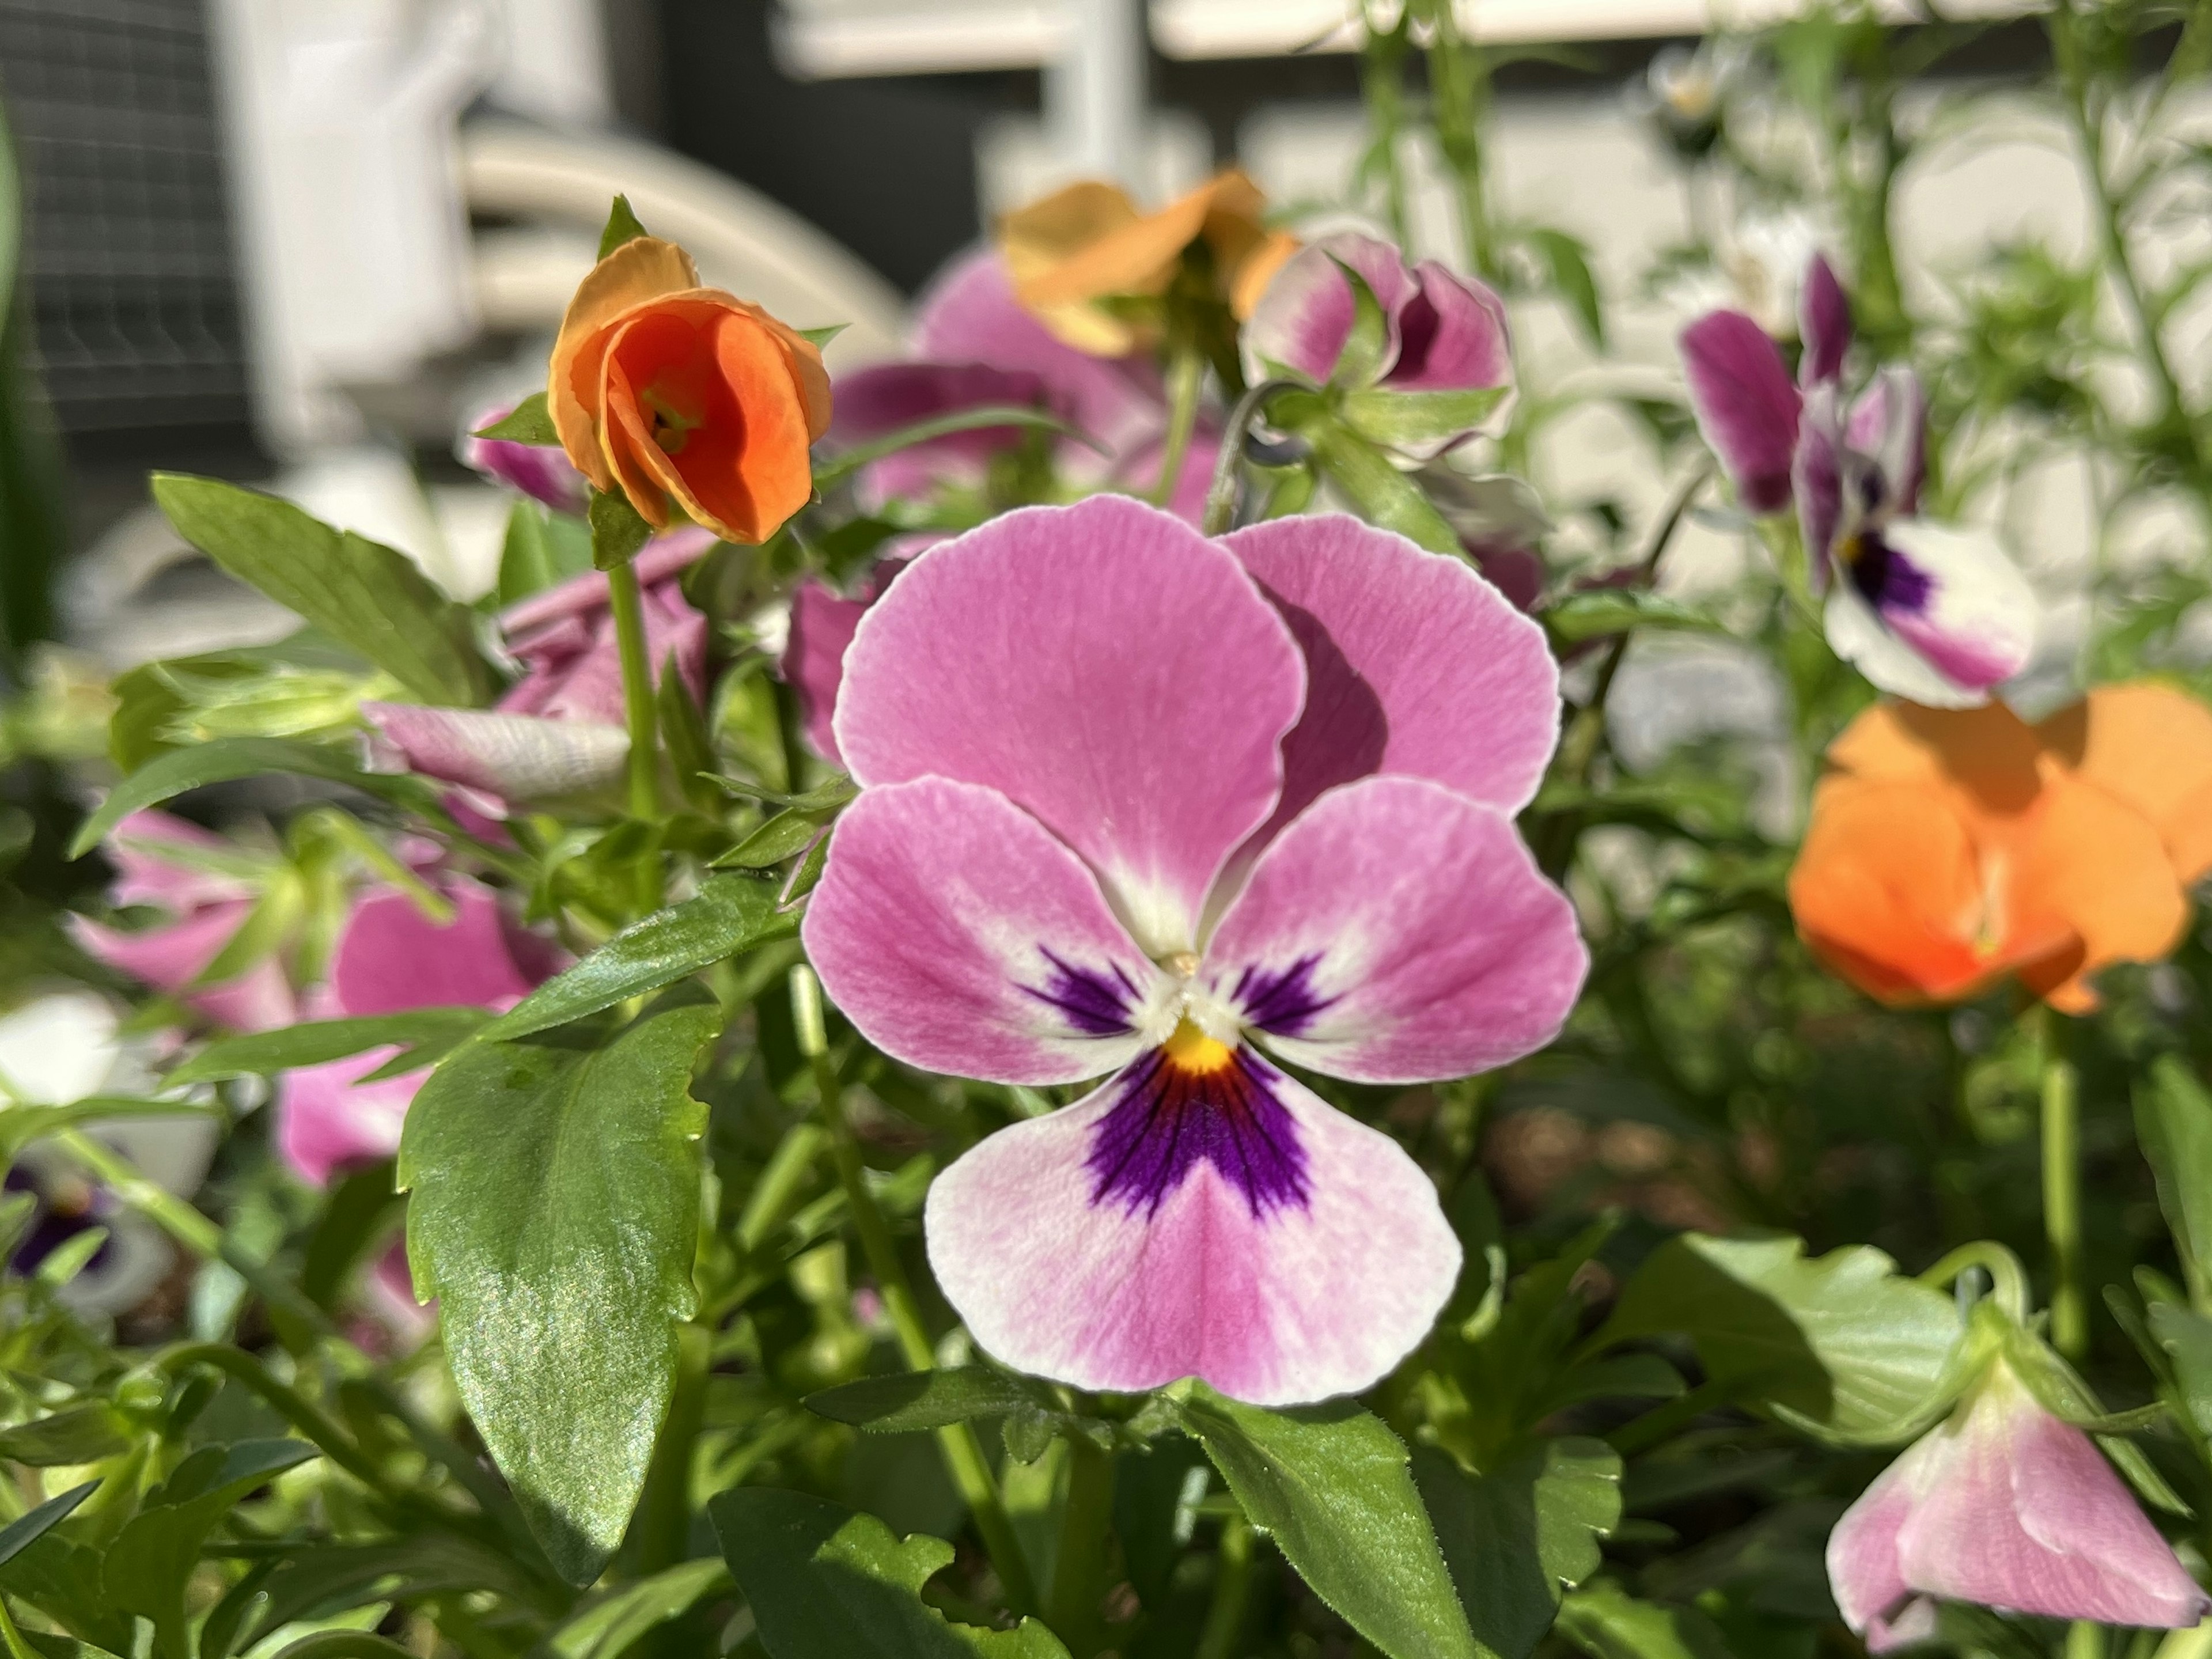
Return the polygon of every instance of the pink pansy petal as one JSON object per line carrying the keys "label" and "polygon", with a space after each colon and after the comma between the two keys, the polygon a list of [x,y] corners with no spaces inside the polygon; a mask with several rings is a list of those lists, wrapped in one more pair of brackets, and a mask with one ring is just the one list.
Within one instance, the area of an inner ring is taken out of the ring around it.
{"label": "pink pansy petal", "polygon": [[1876,512],[1908,515],[1916,512],[1925,472],[1926,398],[1917,376],[1910,368],[1894,366],[1883,368],[1851,407],[1844,439],[1852,453],[1870,461],[1876,468],[1880,488]]}
{"label": "pink pansy petal", "polygon": [[1399,391],[1459,391],[1510,386],[1514,380],[1509,328],[1503,299],[1484,283],[1457,276],[1434,260],[1424,260],[1416,268],[1419,291],[1401,308],[1397,321],[1399,342],[1396,361],[1384,377],[1384,385]]}
{"label": "pink pansy petal", "polygon": [[[618,646],[611,614],[596,617],[583,649],[575,649],[568,621],[560,622],[550,648],[542,648],[536,640],[514,647],[530,672],[495,704],[496,711],[620,726],[625,718]],[[702,699],[707,633],[704,617],[684,600],[677,584],[671,580],[647,587],[640,598],[647,655],[658,678],[672,657],[695,700]]]}
{"label": "pink pansy petal", "polygon": [[1107,359],[1078,352],[1054,337],[1016,300],[1003,261],[994,249],[982,248],[961,257],[936,278],[918,301],[914,355],[941,363],[970,362],[1036,374],[1048,391],[1052,405],[1113,453],[1121,454],[1158,429],[1163,422],[1164,399],[1157,371],[1146,358]]}
{"label": "pink pansy petal", "polygon": [[1939,1633],[1939,1614],[1936,1602],[1929,1597],[1914,1597],[1904,1602],[1894,1614],[1871,1620],[1863,1637],[1869,1653],[1887,1653],[1934,1641]]}
{"label": "pink pansy petal", "polygon": [[552,720],[529,714],[372,702],[362,704],[362,713],[405,769],[506,799],[528,799],[580,793],[609,782],[620,774],[629,748],[623,727],[592,721]]}
{"label": "pink pansy petal", "polygon": [[276,1147],[284,1162],[305,1180],[321,1187],[343,1170],[393,1156],[398,1152],[404,1115],[416,1091],[429,1075],[429,1067],[366,1085],[357,1081],[399,1052],[387,1046],[286,1073],[278,1085],[276,1125]]}
{"label": "pink pansy petal", "polygon": [[[883,437],[925,420],[992,406],[1046,407],[1050,400],[1042,377],[1032,372],[1000,369],[978,363],[903,362],[875,365],[840,378],[835,387],[835,419],[827,440],[838,449],[848,449]],[[980,483],[994,454],[1021,444],[1029,430],[1016,424],[970,428],[904,447],[862,468],[863,495],[871,503],[928,492],[941,483]]]}
{"label": "pink pansy petal", "polygon": [[1302,718],[1283,744],[1285,780],[1273,824],[1285,823],[1328,787],[1378,771],[1431,778],[1477,800],[1516,811],[1533,797],[1558,738],[1558,671],[1540,627],[1460,560],[1421,550],[1403,538],[1341,515],[1275,520],[1234,533],[1224,541],[1282,611],[1305,655],[1309,688]]}
{"label": "pink pansy petal", "polygon": [[1296,719],[1306,690],[1303,661],[1288,629],[1231,553],[1165,513],[1123,497],[1100,495],[1070,507],[1018,510],[921,556],[862,621],[848,655],[834,726],[839,748],[856,779],[870,787],[932,774],[995,787],[1075,849],[1101,877],[1109,900],[1146,952],[1158,958],[1193,947],[1204,897],[1232,849],[1268,817],[1282,779],[1277,743]]}
{"label": "pink pansy petal", "polygon": [[81,947],[105,963],[184,1002],[216,1023],[243,1031],[269,1030],[292,1024],[295,1017],[295,999],[280,963],[266,957],[236,978],[212,987],[186,990],[246,920],[252,907],[242,902],[208,906],[181,921],[143,931],[126,932],[81,917],[71,918],[71,933]]}
{"label": "pink pansy petal", "polygon": [[944,1170],[928,1192],[927,1245],[938,1280],[981,1347],[1012,1367],[1090,1389],[1136,1392],[1194,1375],[1233,1398],[1270,1407],[1306,1402],[1369,1388],[1423,1339],[1453,1289],[1462,1255],[1427,1176],[1392,1139],[1336,1111],[1248,1049],[1215,1078],[1236,1082],[1161,1097],[1158,1049],[1079,1103],[994,1134]]}
{"label": "pink pansy petal", "polygon": [[862,597],[844,599],[818,580],[810,578],[799,583],[792,598],[787,647],[780,664],[780,672],[798,699],[805,736],[817,752],[835,764],[843,764],[836,740],[833,720],[843,673],[844,659],[861,617],[910,560],[896,556],[878,561]]}
{"label": "pink pansy petal", "polygon": [[1692,403],[1702,433],[1728,472],[1746,509],[1761,514],[1779,513],[1790,504],[1792,465],[1797,434],[1801,397],[1775,344],[1756,321],[1740,312],[1721,311],[1705,315],[1684,331],[1680,342]]}
{"label": "pink pansy petal", "polygon": [[237,847],[198,825],[155,809],[142,809],[125,816],[103,842],[103,850],[118,873],[109,890],[109,901],[118,908],[149,904],[180,915],[206,904],[240,901],[252,896],[250,885],[238,878],[166,858],[165,848],[238,854]]}
{"label": "pink pansy petal", "polygon": [[1831,384],[1814,386],[1806,396],[1792,466],[1792,483],[1814,593],[1824,592],[1832,575],[1834,543],[1843,523],[1845,456],[1840,430],[1837,389]]}
{"label": "pink pansy petal", "polygon": [[[512,641],[565,617],[605,614],[610,603],[607,579],[604,572],[592,571],[520,601],[502,611],[499,619],[503,630]],[[641,587],[653,587],[681,574],[717,544],[713,532],[692,526],[653,538],[631,562]]]}
{"label": "pink pansy petal", "polygon": [[[1166,507],[1170,514],[1194,528],[1200,526],[1223,441],[1219,430],[1201,425],[1192,435],[1176,483]],[[1133,453],[1119,470],[1120,483],[1135,493],[1148,495],[1157,483],[1164,457],[1164,438],[1149,443]]]}
{"label": "pink pansy petal", "polygon": [[1941,1455],[1918,1468],[1917,1504],[1898,1533],[1898,1550],[1907,1582],[1924,1594],[2049,1617],[2159,1627],[2193,1626],[2212,1604],[2144,1516],[2126,1487],[2085,1435],[2044,1411],[2000,1363],[1957,1415],[1933,1433],[1946,1437]]}
{"label": "pink pansy petal", "polygon": [[1261,1030],[1263,1042],[1294,1062],[1331,1075],[1380,1084],[1455,1077],[1492,1068],[1540,1048],[1558,1033],[1588,971],[1588,958],[1569,900],[1540,873],[1505,815],[1422,779],[1382,776],[1341,787],[1318,799],[1262,854],[1205,951],[1207,990]]}
{"label": "pink pansy petal", "polygon": [[1838,378],[1854,332],[1848,299],[1826,257],[1816,252],[1808,264],[1800,294],[1801,381],[1807,386]]}
{"label": "pink pansy petal", "polygon": [[338,940],[331,968],[331,985],[339,1010],[345,1017],[368,1017],[432,1007],[463,1006],[503,1009],[528,994],[538,982],[518,966],[498,900],[490,891],[471,882],[456,881],[447,892],[456,911],[450,923],[441,924],[423,914],[410,896],[393,890],[375,892],[356,903]]}
{"label": "pink pansy petal", "polygon": [[495,406],[482,410],[468,422],[455,447],[458,458],[469,467],[550,507],[567,513],[582,513],[587,502],[589,485],[557,446],[534,446],[508,441],[476,437],[475,434],[511,415],[512,406]]}
{"label": "pink pansy petal", "polygon": [[1093,875],[1073,853],[1001,794],[981,786],[928,778],[868,790],[841,817],[802,927],[805,946],[831,999],[877,1047],[915,1066],[1002,1082],[1035,1084],[1074,1081],[1113,1069],[1135,1053],[1163,978],[1109,912]]}
{"label": "pink pansy petal", "polygon": [[1376,374],[1386,372],[1399,356],[1398,316],[1419,291],[1419,285],[1395,246],[1356,233],[1340,233],[1309,244],[1291,257],[1271,281],[1243,333],[1247,359],[1259,370],[1258,379],[1285,368],[1319,386],[1331,381],[1358,315],[1354,289],[1344,273],[1348,268],[1367,284],[1382,310],[1385,325],[1384,349]]}
{"label": "pink pansy petal", "polygon": [[1913,1588],[1905,1577],[1897,1544],[1899,1530],[1913,1511],[1923,1470],[1942,1458],[1941,1443],[1932,1435],[1914,1444],[1870,1484],[1832,1528],[1825,1551],[1831,1591],[1847,1626],[1862,1635],[1877,1627],[1913,1595]]}

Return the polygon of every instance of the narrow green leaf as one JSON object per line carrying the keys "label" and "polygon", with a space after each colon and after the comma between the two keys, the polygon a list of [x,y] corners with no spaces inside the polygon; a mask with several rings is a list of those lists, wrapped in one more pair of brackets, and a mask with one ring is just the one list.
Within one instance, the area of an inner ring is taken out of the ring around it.
{"label": "narrow green leaf", "polygon": [[1369,441],[1334,420],[1324,416],[1298,429],[1310,446],[1316,463],[1363,517],[1381,527],[1397,532],[1431,550],[1457,555],[1463,551],[1457,535],[1411,478]]}
{"label": "narrow green leaf", "polygon": [[618,194],[613,199],[599,244],[598,257],[602,259],[629,241],[647,236],[647,233],[636,216],[626,195]]}
{"label": "narrow green leaf", "polygon": [[1067,1659],[1067,1650],[1043,1624],[1028,1618],[1010,1632],[954,1624],[921,1598],[922,1584],[954,1559],[951,1545],[921,1534],[901,1540],[877,1517],[809,1495],[763,1487],[738,1487],[710,1499],[708,1511],[728,1567],[755,1615],[759,1642],[772,1659]]}
{"label": "narrow green leaf", "polygon": [[59,1105],[27,1104],[9,1105],[0,1110],[0,1162],[13,1158],[23,1147],[41,1138],[79,1123],[103,1119],[208,1115],[213,1108],[194,1102],[99,1096]]}
{"label": "narrow green leaf", "polygon": [[394,677],[414,695],[433,703],[467,707],[489,702],[496,686],[493,672],[477,647],[473,613],[444,596],[403,554],[352,532],[336,531],[288,501],[211,479],[156,472],[150,485],[155,500],[180,535],[224,568]]}
{"label": "narrow green leaf", "polygon": [[797,915],[778,911],[776,885],[754,878],[735,875],[708,877],[695,896],[635,922],[483,1029],[484,1040],[509,1040],[588,1017],[629,998],[660,988],[735,954],[796,933]]}
{"label": "narrow green leaf", "polygon": [[793,810],[783,811],[764,822],[736,846],[711,860],[712,867],[754,870],[769,868],[781,863],[805,849],[823,832],[822,815]]}
{"label": "narrow green leaf", "polygon": [[1541,612],[1541,621],[1556,641],[1566,644],[1614,635],[1639,627],[1711,632],[1729,632],[1727,623],[1711,613],[1646,590],[1615,589],[1569,595]]}
{"label": "narrow green leaf", "polygon": [[849,324],[842,323],[835,325],[797,330],[798,333],[818,349],[824,349],[848,327]]}
{"label": "narrow green leaf", "polygon": [[1555,229],[1536,228],[1527,233],[1527,240],[1547,267],[1553,287],[1568,306],[1590,343],[1602,350],[1607,342],[1603,306],[1589,263],[1587,247],[1576,237]]}
{"label": "narrow green leaf", "polygon": [[1383,369],[1382,356],[1389,343],[1389,321],[1372,289],[1357,270],[1330,256],[1351,289],[1354,309],[1352,325],[1328,378],[1341,387],[1364,387],[1372,382]]}
{"label": "narrow green leaf", "polygon": [[843,774],[811,790],[795,794],[778,793],[746,781],[715,775],[710,780],[722,793],[783,808],[808,812],[825,812],[844,805],[858,797],[860,787]]}
{"label": "narrow green leaf", "polygon": [[1392,1659],[1478,1659],[1479,1651],[1408,1467],[1407,1449],[1382,1422],[1348,1401],[1279,1413],[1228,1400],[1200,1384],[1177,1384],[1177,1412],[1183,1427],[1201,1443],[1253,1523],[1267,1531],[1307,1583],[1358,1631]]}
{"label": "narrow green leaf", "polygon": [[586,513],[592,534],[593,565],[606,571],[629,561],[653,535],[652,526],[623,494],[593,490]]}
{"label": "narrow green leaf", "polygon": [[814,476],[817,489],[826,491],[866,465],[899,451],[933,439],[969,430],[1010,426],[1046,431],[1087,443],[1093,443],[1088,436],[1049,411],[1030,406],[1005,405],[975,408],[917,422],[868,442],[854,446],[817,466]]}
{"label": "narrow green leaf", "polygon": [[689,1611],[703,1596],[731,1582],[726,1565],[719,1558],[690,1559],[624,1588],[570,1618],[545,1639],[556,1659],[617,1659],[646,1634]]}
{"label": "narrow green leaf", "polygon": [[656,691],[657,719],[671,767],[687,799],[702,810],[710,811],[719,805],[718,792],[705,779],[716,765],[712,740],[702,711],[679,671],[672,651],[662,666]]}
{"label": "narrow green leaf", "polygon": [[0,1430],[0,1458],[35,1468],[88,1464],[122,1449],[130,1443],[127,1427],[112,1408],[100,1403],[67,1409],[30,1422]]}
{"label": "narrow green leaf", "polygon": [[474,437],[542,447],[557,446],[561,441],[550,412],[546,393],[541,391],[529,394],[501,419],[471,434]]}
{"label": "narrow green leaf", "polygon": [[349,1056],[374,1048],[394,1044],[410,1047],[465,1039],[493,1017],[486,1009],[457,1006],[428,1008],[388,1015],[315,1022],[271,1030],[216,1038],[169,1073],[165,1081],[169,1087],[248,1075],[266,1075]]}
{"label": "narrow green leaf", "polygon": [[1618,1526],[1621,1509],[1620,1456],[1601,1441],[1568,1437],[1528,1447],[1474,1479],[1443,1454],[1424,1448],[1414,1451],[1412,1468],[1475,1638],[1500,1659],[1526,1659],[1553,1623],[1563,1593],[1595,1571],[1602,1558],[1599,1542]]}
{"label": "narrow green leaf", "polygon": [[2135,1088],[2134,1109],[2139,1143],[2154,1174],[2157,1193],[2186,1280],[2192,1305],[2200,1312],[2212,1312],[2212,1097],[2181,1059],[2168,1054],[2156,1061],[2148,1081]]}
{"label": "narrow green leaf", "polygon": [[621,1539],[642,1486],[673,1379],[679,1325],[694,1310],[691,1265],[697,1243],[702,1108],[689,1093],[693,1065],[722,1024],[719,1007],[695,989],[664,1000],[615,1036],[580,1029],[517,1042],[475,1042],[455,1053],[425,1083],[408,1112],[398,1163],[398,1183],[410,1193],[407,1237],[419,1295],[440,1297],[448,1362],[462,1399],[555,1566],[577,1584],[590,1583]]}
{"label": "narrow green leaf", "polygon": [[1480,430],[1504,402],[1509,388],[1491,387],[1457,391],[1401,392],[1376,387],[1349,392],[1341,405],[1342,418],[1353,433],[1388,448],[1418,449]]}
{"label": "narrow green leaf", "polygon": [[810,1395],[803,1403],[818,1415],[875,1432],[890,1433],[927,1430],[982,1418],[999,1417],[1025,1407],[1057,1412],[1060,1402],[1043,1385],[984,1365],[869,1378]]}
{"label": "narrow green leaf", "polygon": [[0,1529],[0,1565],[3,1565],[74,1511],[100,1484],[96,1479],[82,1484],[39,1504]]}
{"label": "narrow green leaf", "polygon": [[1611,1583],[1601,1583],[1566,1596],[1558,1622],[1558,1631],[1590,1659],[1732,1659],[1720,1631],[1707,1616],[1692,1607],[1638,1601]]}
{"label": "narrow green leaf", "polygon": [[70,857],[82,857],[132,812],[162,803],[194,788],[270,774],[293,774],[349,786],[427,817],[437,813],[438,787],[410,775],[364,773],[340,750],[283,738],[247,737],[218,739],[159,755],[115,786],[82,826],[70,846]]}
{"label": "narrow green leaf", "polygon": [[1690,1337],[1711,1378],[1734,1385],[1745,1402],[1784,1411],[1808,1429],[1844,1441],[1889,1442],[1904,1425],[1924,1415],[1934,1395],[1947,1385],[1948,1362],[1964,1330],[1954,1297],[1896,1273],[1893,1260],[1871,1246],[1847,1246],[1808,1261],[1794,1237],[1726,1241],[1690,1232],[1656,1249],[1632,1277],[1592,1346],[1675,1333]]}

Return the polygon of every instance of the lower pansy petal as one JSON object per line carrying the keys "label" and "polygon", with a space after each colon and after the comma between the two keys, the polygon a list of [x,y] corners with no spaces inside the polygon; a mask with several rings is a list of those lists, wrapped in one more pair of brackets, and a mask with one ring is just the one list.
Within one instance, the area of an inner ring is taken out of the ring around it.
{"label": "lower pansy petal", "polygon": [[1091,872],[1069,848],[1002,795],[980,786],[927,778],[866,792],[838,820],[821,883],[811,899],[803,929],[806,949],[831,999],[877,1047],[915,1066],[1007,1083],[1038,1084],[1076,1081],[1117,1067],[1133,1054],[1160,1000],[1161,975],[1113,916]]}
{"label": "lower pansy petal", "polygon": [[472,882],[454,882],[447,896],[454,905],[453,919],[442,923],[424,914],[411,896],[394,890],[374,893],[354,907],[331,963],[331,983],[341,1012],[347,1017],[372,1017],[437,1006],[509,1007],[534,988],[538,980],[519,965],[500,903],[492,891]]}
{"label": "lower pansy petal", "polygon": [[370,1083],[359,1081],[399,1052],[394,1048],[382,1048],[286,1073],[278,1086],[275,1130],[277,1150],[286,1164],[307,1182],[321,1187],[343,1170],[396,1155],[405,1112],[428,1073],[428,1068]]}
{"label": "lower pansy petal", "polygon": [[1589,962],[1569,899],[1540,873],[1506,815],[1425,780],[1383,775],[1326,793],[1287,828],[1261,857],[1205,950],[1206,989],[1258,1030],[1273,1050],[1320,1072],[1366,1082],[1405,1082],[1455,1077],[1505,1064],[1549,1042],[1574,1003]]}
{"label": "lower pansy petal", "polygon": [[252,904],[240,902],[211,905],[180,921],[137,932],[124,931],[79,916],[70,919],[70,933],[79,946],[104,963],[172,995],[219,1024],[243,1031],[269,1030],[291,1024],[295,1017],[295,998],[280,962],[266,957],[235,978],[195,989],[198,978],[246,921]]}
{"label": "lower pansy petal", "polygon": [[996,1133],[946,1169],[930,1190],[926,1215],[928,1250],[938,1279],[981,1347],[1010,1366],[1089,1389],[1134,1392],[1195,1376],[1227,1395],[1262,1406],[1287,1406],[1360,1391],[1380,1379],[1422,1340],[1454,1289],[1462,1254],[1426,1176],[1393,1139],[1338,1112],[1249,1050],[1215,1046],[1195,1071],[1155,1048],[1079,1103]]}
{"label": "lower pansy petal", "polygon": [[1991,688],[2024,669],[2033,650],[2039,607],[2033,589],[1993,535],[1903,518],[1866,537],[1850,556],[1850,568],[1830,597],[1826,622],[1831,644],[1879,688],[1932,707],[1966,707],[1985,702]]}
{"label": "lower pansy petal", "polygon": [[1826,1562],[1832,1594],[1846,1625],[1855,1632],[1868,1633],[1885,1626],[1912,1597],[1913,1588],[1905,1578],[1899,1555],[1898,1534],[1913,1510],[1919,1476],[1926,1465],[1941,1455],[1942,1440],[1931,1435],[1911,1448],[1871,1483],[1832,1529],[1826,1549]]}

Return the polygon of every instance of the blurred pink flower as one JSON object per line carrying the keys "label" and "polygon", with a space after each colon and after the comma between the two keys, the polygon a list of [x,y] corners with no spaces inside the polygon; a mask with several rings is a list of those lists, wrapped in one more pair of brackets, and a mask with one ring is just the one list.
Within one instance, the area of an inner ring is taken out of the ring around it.
{"label": "blurred pink flower", "polygon": [[488,407],[468,422],[456,445],[456,454],[465,465],[557,511],[580,514],[587,506],[589,483],[571,465],[559,445],[539,446],[475,436],[476,433],[512,415],[514,404]]}

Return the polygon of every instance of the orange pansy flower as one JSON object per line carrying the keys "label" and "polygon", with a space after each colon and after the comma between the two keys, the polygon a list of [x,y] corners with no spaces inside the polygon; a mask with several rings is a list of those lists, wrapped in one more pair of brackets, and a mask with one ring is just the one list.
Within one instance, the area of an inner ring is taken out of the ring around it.
{"label": "orange pansy flower", "polygon": [[813,494],[810,447],[826,430],[830,416],[830,386],[817,347],[757,306],[701,284],[696,265],[681,247],[655,238],[640,236],[610,252],[583,280],[563,317],[549,369],[547,404],[570,462],[602,491],[620,491],[655,530],[668,528],[676,508],[729,541],[757,544],[770,538]]}
{"label": "orange pansy flower", "polygon": [[1263,193],[1243,172],[1230,168],[1155,214],[1144,215],[1120,186],[1100,181],[1079,181],[1000,219],[998,239],[1018,300],[1056,336],[1077,349],[1098,356],[1125,356],[1145,342],[1138,325],[1101,301],[1120,298],[1159,296],[1169,289],[1188,250],[1202,242],[1210,251],[1220,296],[1240,319],[1249,315],[1273,275],[1298,246],[1295,239],[1263,225]]}
{"label": "orange pansy flower", "polygon": [[2142,681],[2106,687],[2033,726],[2001,705],[1949,711],[1892,703],[1863,713],[1833,744],[1788,891],[1801,935],[1831,967],[1873,995],[1892,1004],[1958,1000],[2009,973],[2057,1009],[2081,1013],[2097,1006],[2089,976],[2115,961],[2157,961],[2178,944],[2189,918],[2188,888],[2212,866],[2212,709],[2166,685]]}

